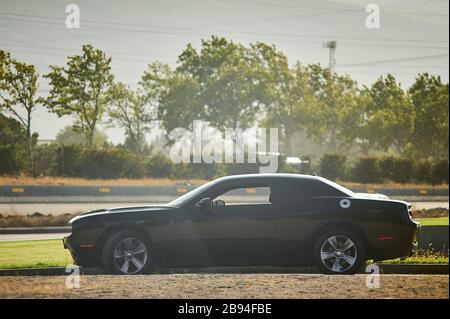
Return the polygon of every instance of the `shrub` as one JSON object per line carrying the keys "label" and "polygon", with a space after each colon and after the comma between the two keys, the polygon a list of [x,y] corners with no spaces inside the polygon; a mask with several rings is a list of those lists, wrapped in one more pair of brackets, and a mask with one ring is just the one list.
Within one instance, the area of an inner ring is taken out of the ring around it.
{"label": "shrub", "polygon": [[64,146],[59,147],[57,151],[53,173],[58,176],[80,177],[89,178],[102,178],[106,179],[126,177],[131,178],[140,178],[145,176],[146,171],[143,163],[143,159],[127,150],[115,148],[95,149],[87,149],[77,145]]}
{"label": "shrub", "polygon": [[384,157],[379,159],[379,168],[380,180],[387,181],[392,181],[402,183],[411,182],[414,172],[414,165],[413,160],[409,159],[402,158],[390,156],[388,157]]}
{"label": "shrub", "polygon": [[16,144],[14,145],[0,145],[0,174],[9,174],[14,175],[19,174],[21,170],[25,167],[25,162],[23,157],[23,153],[21,147]]}
{"label": "shrub", "polygon": [[345,167],[346,157],[341,155],[329,154],[325,154],[321,159],[319,167],[319,171],[320,175],[326,178],[333,180],[340,179],[344,179],[346,175],[346,169]]}
{"label": "shrub", "polygon": [[415,162],[414,175],[413,181],[419,183],[431,183],[432,181],[432,170],[433,164],[431,161],[427,160],[420,160]]}
{"label": "shrub", "polygon": [[170,159],[165,156],[161,154],[156,154],[151,157],[147,162],[145,168],[146,176],[160,178],[166,178],[173,177],[175,172],[174,171],[174,166],[183,164],[174,164]]}
{"label": "shrub", "polygon": [[436,162],[432,167],[431,173],[432,177],[431,178],[431,182],[434,184],[449,183],[449,162],[446,158],[445,160],[441,160]]}
{"label": "shrub", "polygon": [[55,171],[55,166],[58,148],[56,145],[52,144],[53,145],[40,145],[35,147],[33,153],[33,159],[34,171],[36,175],[46,175],[44,176],[54,175]]}
{"label": "shrub", "polygon": [[75,145],[66,145],[58,147],[56,151],[55,162],[54,164],[53,175],[59,176],[74,177],[81,177],[80,172],[82,166],[84,161],[82,154],[82,147],[74,144]]}
{"label": "shrub", "polygon": [[377,158],[373,157],[363,157],[358,160],[354,165],[351,170],[351,177],[352,181],[363,183],[372,183],[379,182],[383,179],[380,176],[379,162]]}

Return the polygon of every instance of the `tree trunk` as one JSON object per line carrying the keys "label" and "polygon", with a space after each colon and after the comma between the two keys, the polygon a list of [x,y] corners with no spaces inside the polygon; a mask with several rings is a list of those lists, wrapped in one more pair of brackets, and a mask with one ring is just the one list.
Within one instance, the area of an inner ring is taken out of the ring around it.
{"label": "tree trunk", "polygon": [[26,130],[28,146],[27,144],[28,154],[28,156],[30,168],[30,173],[31,171],[32,176],[35,176],[34,165],[33,151],[33,147],[32,142],[33,144],[31,133],[31,111],[28,111],[27,114],[27,125]]}

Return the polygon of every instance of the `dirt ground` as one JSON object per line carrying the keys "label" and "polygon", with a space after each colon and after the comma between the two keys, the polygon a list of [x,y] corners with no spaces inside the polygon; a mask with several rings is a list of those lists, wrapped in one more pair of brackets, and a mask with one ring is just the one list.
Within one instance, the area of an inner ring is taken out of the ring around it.
{"label": "dirt ground", "polygon": [[0,277],[0,298],[346,298],[449,298],[449,275],[381,275],[380,280],[380,288],[370,290],[366,285],[366,275],[340,276],[334,276],[303,274],[168,274],[166,275],[120,276],[86,275],[80,277],[80,288],[66,289],[66,276]]}

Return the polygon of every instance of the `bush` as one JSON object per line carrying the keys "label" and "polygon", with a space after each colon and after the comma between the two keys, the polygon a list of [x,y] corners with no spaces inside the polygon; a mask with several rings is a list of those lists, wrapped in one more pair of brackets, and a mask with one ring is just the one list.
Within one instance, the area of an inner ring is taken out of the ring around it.
{"label": "bush", "polygon": [[433,164],[431,161],[427,160],[420,160],[415,162],[414,175],[413,181],[419,183],[432,183],[432,170]]}
{"label": "bush", "polygon": [[226,166],[223,164],[213,163],[209,164],[205,163],[193,163],[188,165],[191,173],[191,178],[208,179],[212,179],[220,177],[227,175]]}
{"label": "bush", "polygon": [[25,166],[25,162],[23,157],[23,153],[21,147],[16,144],[14,145],[0,145],[0,174],[16,175],[20,173],[20,172]]}
{"label": "bush", "polygon": [[439,184],[444,183],[448,184],[449,182],[449,162],[446,158],[445,160],[441,160],[437,162],[432,166],[431,175],[432,175],[431,182],[434,184]]}
{"label": "bush", "polygon": [[94,149],[86,149],[78,145],[60,146],[57,151],[53,173],[58,176],[111,179],[112,178],[141,178],[145,176],[146,171],[143,163],[143,159],[126,150],[116,148]]}
{"label": "bush", "polygon": [[377,158],[373,157],[363,157],[356,162],[352,168],[351,173],[351,180],[356,182],[365,183],[374,183],[382,181],[382,178],[380,178],[380,171],[379,162]]}
{"label": "bush", "polygon": [[346,176],[346,166],[345,168],[346,157],[341,155],[329,154],[325,154],[321,159],[319,167],[319,171],[320,175],[326,178],[333,180],[339,179],[343,180]]}
{"label": "bush", "polygon": [[161,154],[156,154],[149,159],[146,164],[145,168],[146,176],[160,178],[167,178],[174,177],[174,165],[184,165],[182,164],[174,164],[170,159],[165,156]]}
{"label": "bush", "polygon": [[82,147],[78,145],[73,144],[73,145],[62,146],[58,147],[56,151],[54,167],[52,175],[70,177],[81,177],[80,172],[83,165],[84,160],[82,154]]}
{"label": "bush", "polygon": [[406,183],[411,181],[414,173],[414,165],[413,160],[390,156],[379,159],[379,176],[380,180],[385,181],[391,181],[401,183]]}
{"label": "bush", "polygon": [[34,148],[33,155],[33,159],[34,171],[36,175],[47,176],[55,174],[55,166],[57,153],[58,149],[56,145],[52,144],[53,145],[40,145]]}

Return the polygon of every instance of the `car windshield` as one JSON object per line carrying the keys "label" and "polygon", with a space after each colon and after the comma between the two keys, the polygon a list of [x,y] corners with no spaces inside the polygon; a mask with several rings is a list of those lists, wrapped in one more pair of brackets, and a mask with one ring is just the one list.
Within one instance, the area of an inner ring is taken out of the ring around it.
{"label": "car windshield", "polygon": [[343,186],[331,181],[324,178],[321,178],[322,181],[332,187],[342,192],[348,196],[351,197],[357,197],[357,196],[354,192],[347,188]]}
{"label": "car windshield", "polygon": [[212,186],[215,182],[216,181],[211,181],[198,187],[183,195],[168,203],[169,206],[180,206],[194,198],[205,190]]}

